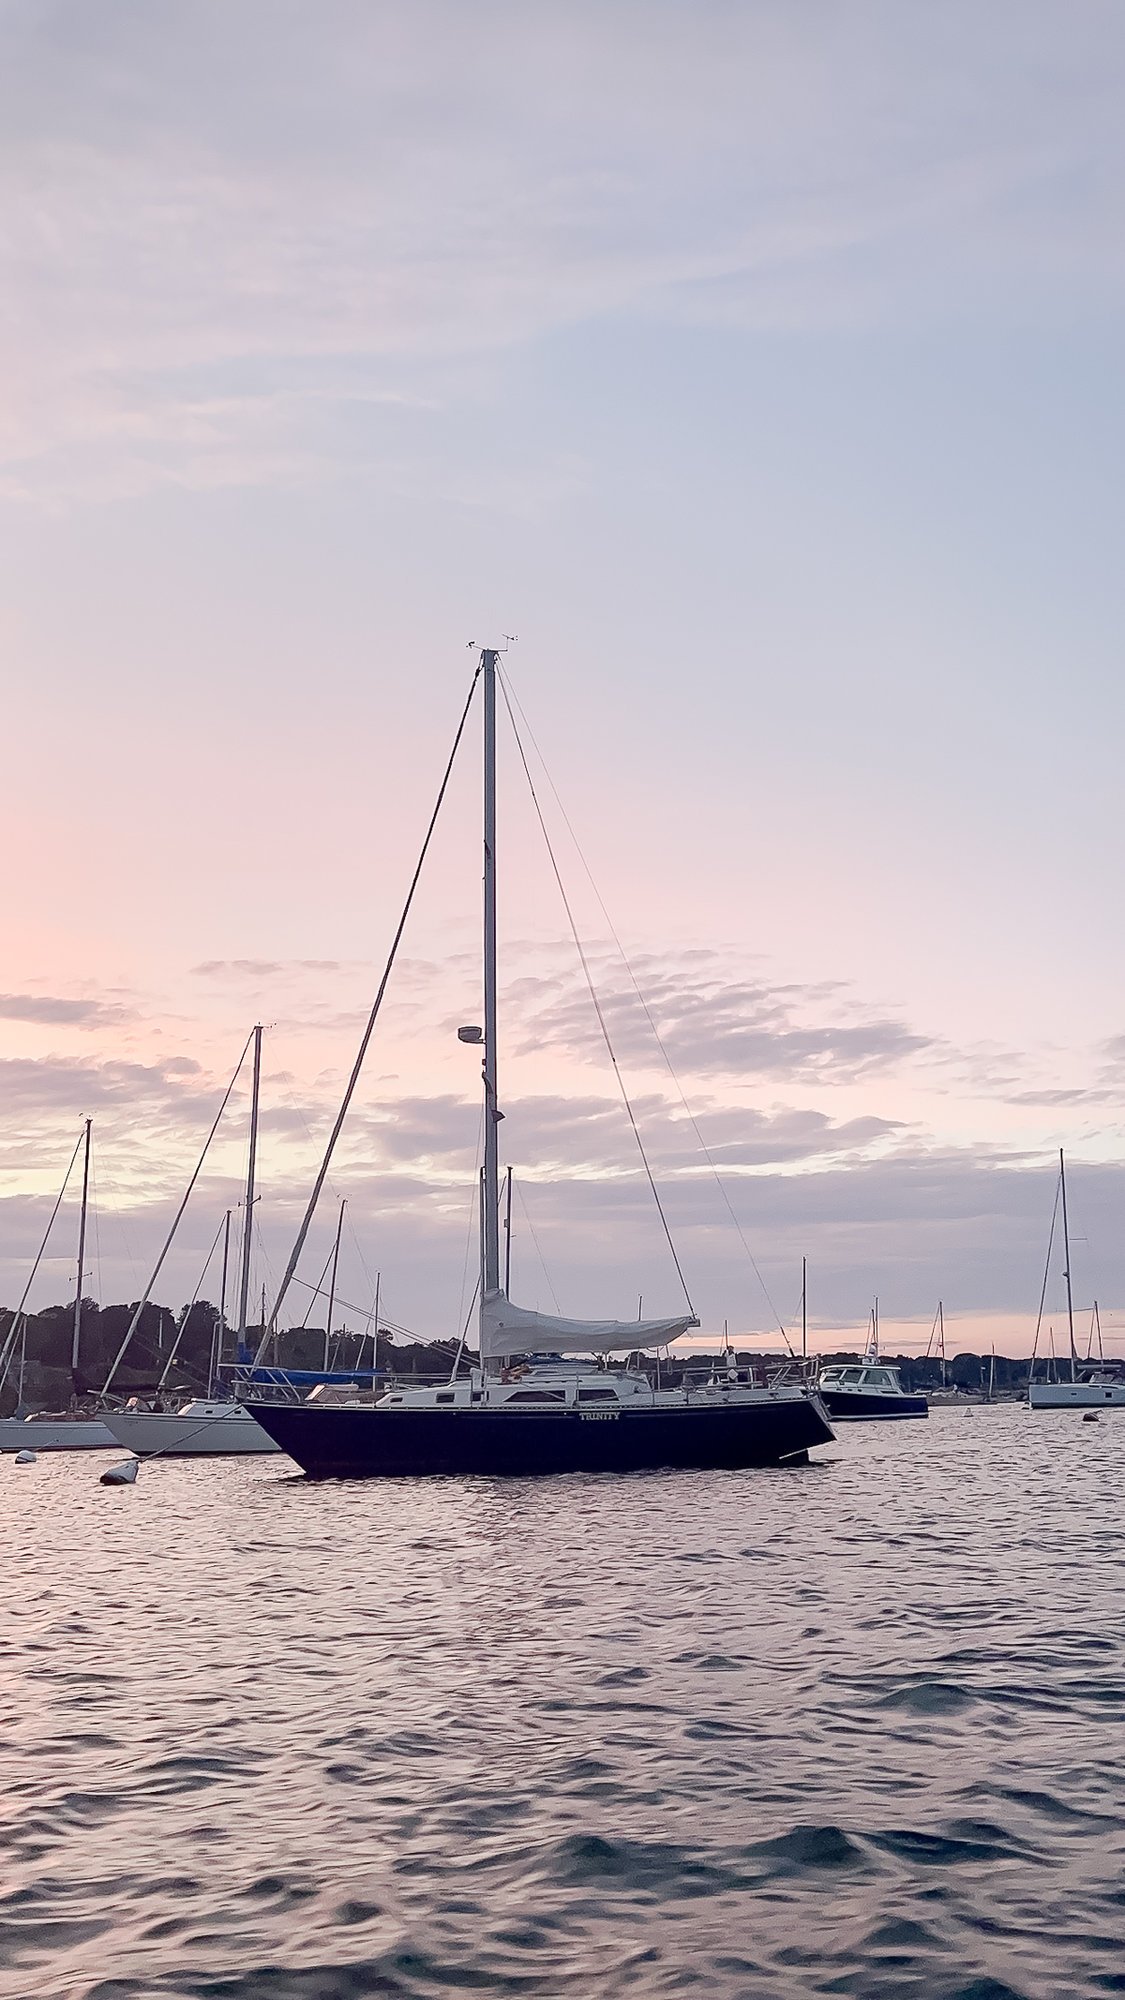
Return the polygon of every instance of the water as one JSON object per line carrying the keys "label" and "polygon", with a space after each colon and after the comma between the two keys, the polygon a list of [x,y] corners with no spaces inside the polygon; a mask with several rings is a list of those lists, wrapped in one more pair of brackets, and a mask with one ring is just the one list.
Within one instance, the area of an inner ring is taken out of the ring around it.
{"label": "water", "polygon": [[927,1426],[851,1427],[818,1467],[782,1472],[316,1487],[273,1460],[149,1464],[134,1489],[100,1489],[101,1458],[59,1457],[22,1470],[0,1462],[5,1610],[0,1638],[0,1994],[62,2000],[200,1996],[239,2000],[352,2000],[357,1996],[702,1994],[764,2000],[839,1993],[865,2000],[1055,2000],[1125,1991],[1125,1582],[1120,1511],[1125,1422],[984,1408],[935,1412]]}

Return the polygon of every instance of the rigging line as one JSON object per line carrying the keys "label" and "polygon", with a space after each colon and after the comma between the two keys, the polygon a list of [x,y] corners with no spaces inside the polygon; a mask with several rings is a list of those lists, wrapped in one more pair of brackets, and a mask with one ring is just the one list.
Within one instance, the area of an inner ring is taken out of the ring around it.
{"label": "rigging line", "polygon": [[[512,690],[511,698],[519,712],[595,897],[644,1013],[654,1039],[674,1084],[701,1151],[708,1164],[726,1208],[776,1324],[791,1355],[795,1359],[795,1353],[782,1319],[734,1209],[714,1158],[706,1143],[627,954],[610,916],[576,833],[521,704]],[[506,702],[509,696],[505,676],[501,675]]]}
{"label": "rigging line", "polygon": [[112,1218],[123,1245],[124,1260],[128,1267],[131,1284],[134,1288],[139,1268],[133,1245],[131,1233],[125,1221],[125,1213],[121,1205],[122,1190],[119,1184],[103,1166],[100,1173],[100,1205],[104,1205]]}
{"label": "rigging line", "polygon": [[144,1292],[133,1313],[123,1340],[103,1385],[102,1394],[107,1392],[141,1318],[175,1235],[219,1124],[234,1089],[253,1038],[253,1030],[245,1043],[177,1212]]}
{"label": "rigging line", "polygon": [[553,871],[601,1030],[673,1261],[690,1313],[695,1317],[695,1311],[669,1226],[600,1002],[549,836],[505,683],[502,678],[500,684],[525,775]]}
{"label": "rigging line", "polygon": [[562,1308],[556,1295],[535,1227],[528,1208],[521,1181],[515,1181],[514,1186],[521,1210],[538,1257],[548,1289],[557,1314],[562,1317]]}
{"label": "rigging line", "polygon": [[99,1299],[103,1296],[100,1236],[100,1188],[98,1176],[97,1148],[92,1145],[89,1205],[92,1214],[94,1245],[94,1265],[97,1273],[95,1297]]}
{"label": "rigging line", "polygon": [[[462,1275],[457,1316],[459,1321],[464,1304],[477,1202],[480,1190],[480,1165],[484,1123],[484,1105],[482,1099],[474,1159],[474,1169],[468,1213]],[[474,1293],[474,1304],[479,1288],[479,1272]]]}
{"label": "rigging line", "polygon": [[84,1135],[80,1132],[33,1264],[18,1305],[13,1313],[4,1348],[0,1353],[0,1367],[6,1367],[9,1346],[14,1350],[17,1331],[24,1309],[66,1191]]}
{"label": "rigging line", "polygon": [[[371,1282],[371,1276],[360,1238],[351,1215],[351,1204],[345,1212],[345,1230],[359,1261],[361,1269],[369,1290],[372,1294],[372,1305],[363,1315],[369,1327],[374,1311],[374,1287]],[[361,1310],[356,1306],[355,1311]]]}
{"label": "rigging line", "polygon": [[[380,1315],[380,1332],[385,1332],[403,1335],[412,1341],[428,1344],[423,1337],[410,1329]],[[337,1301],[341,1307],[362,1317],[367,1316],[367,1308],[342,1298],[338,1292]],[[299,1288],[314,1292],[316,1295],[328,1296],[323,1286],[311,1287],[307,1281],[295,1276],[293,1281]]]}
{"label": "rigging line", "polygon": [[307,1329],[309,1317],[317,1298],[321,1295],[324,1283],[332,1260],[333,1250],[330,1248],[316,1286],[310,1289],[310,1295],[304,1318],[301,1322],[298,1331],[303,1331]]}
{"label": "rigging line", "polygon": [[225,1227],[225,1215],[219,1223],[199,1276],[190,1303],[186,1306],[174,1341],[163,1370],[157,1383],[157,1394],[162,1390],[175,1358],[182,1338],[186,1330],[191,1313],[197,1301],[213,1257]]}
{"label": "rigging line", "polygon": [[346,1089],[307,1207],[263,1336],[256,1361],[262,1356],[268,1338],[275,1328],[279,1312],[297,1267],[343,1125],[355,1090],[418,885],[452,772],[481,670],[479,663],[474,673],[404,905]]}
{"label": "rigging line", "polygon": [[1033,1352],[1040,1334],[1050,1270],[1050,1263],[1058,1215],[1061,1181],[1056,1181],[1054,1206],[1052,1215],[1042,1288],[1037,1319]]}
{"label": "rigging line", "polygon": [[675,1086],[700,1148],[714,1177],[735,1228],[780,1332],[791,1352],[792,1348],[783,1322],[733,1208],[713,1157],[705,1141],[639,983],[587,862],[580,843],[522,708],[513,692],[512,696],[534,745],[545,775],[586,875],[645,1015],[655,1041]]}

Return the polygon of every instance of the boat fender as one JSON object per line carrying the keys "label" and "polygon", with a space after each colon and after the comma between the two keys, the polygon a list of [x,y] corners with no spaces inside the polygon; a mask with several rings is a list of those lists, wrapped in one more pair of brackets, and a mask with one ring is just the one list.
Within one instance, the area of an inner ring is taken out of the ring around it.
{"label": "boat fender", "polygon": [[140,1462],[134,1457],[108,1469],[100,1475],[100,1484],[108,1486],[123,1486],[135,1483]]}
{"label": "boat fender", "polygon": [[15,1465],[25,1465],[37,1463],[37,1454],[33,1449],[23,1448],[16,1453],[14,1459]]}

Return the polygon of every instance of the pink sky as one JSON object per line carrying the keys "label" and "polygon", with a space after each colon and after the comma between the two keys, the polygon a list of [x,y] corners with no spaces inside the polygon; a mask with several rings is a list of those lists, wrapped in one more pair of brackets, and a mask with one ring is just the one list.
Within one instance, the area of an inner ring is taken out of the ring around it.
{"label": "pink sky", "polygon": [[[157,25],[131,8],[25,10],[5,17],[6,413],[0,432],[0,611],[6,732],[0,1298],[15,1300],[80,1117],[94,1113],[102,1206],[93,1290],[134,1297],[252,1020],[269,1022],[259,1278],[275,1278],[393,926],[478,643],[518,631],[512,676],[779,1310],[791,1323],[807,1253],[818,1327],[860,1329],[878,1291],[886,1328],[928,1329],[939,1294],[964,1345],[1028,1346],[1062,1144],[1072,1164],[1077,1296],[1124,1324],[1125,1028],[1120,1006],[1119,662],[1121,17],[1103,4],[942,9],[941,21],[887,5],[815,15],[767,7],[488,9],[473,24],[437,1],[424,9],[167,7]],[[597,1313],[676,1309],[677,1286],[590,1021],[513,758],[504,756],[505,1138],[528,1208],[516,1236],[520,1296]],[[447,1334],[460,1314],[478,1118],[474,1063],[450,1031],[478,1011],[476,764],[460,774],[335,1185],[351,1202],[350,1297],[379,1269],[396,1319]],[[577,858],[560,842],[704,1324],[768,1335],[773,1318],[635,1010]],[[180,1305],[242,1169],[233,1127],[160,1292]],[[63,1258],[43,1272],[37,1302],[67,1294]]]}

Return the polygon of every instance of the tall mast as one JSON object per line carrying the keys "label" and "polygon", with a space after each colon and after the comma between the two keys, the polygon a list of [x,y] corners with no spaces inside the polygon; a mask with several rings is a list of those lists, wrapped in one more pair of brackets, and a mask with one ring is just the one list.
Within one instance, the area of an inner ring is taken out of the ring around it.
{"label": "tall mast", "polygon": [[946,1356],[943,1311],[943,1303],[939,1298],[938,1308],[939,1346],[941,1365],[941,1385],[944,1390],[947,1385],[946,1376]]}
{"label": "tall mast", "polygon": [[262,1037],[263,1029],[260,1024],[255,1026],[250,1131],[243,1235],[237,1349],[237,1360],[243,1364],[250,1359],[246,1338],[249,1292],[258,1125]]}
{"label": "tall mast", "polygon": [[504,1289],[506,1297],[510,1295],[511,1261],[512,1192],[513,1180],[513,1170],[510,1163],[506,1170],[505,1228],[505,1266]]}
{"label": "tall mast", "polygon": [[1067,1302],[1071,1373],[1071,1382],[1076,1379],[1076,1353],[1074,1329],[1069,1237],[1064,1155],[1060,1147],[1059,1157],[1062,1217],[1063,1223],[1066,1292]]}
{"label": "tall mast", "polygon": [[82,1189],[77,1262],[77,1281],[72,1340],[71,1369],[73,1390],[77,1395],[82,1309],[82,1294],[85,1264],[85,1255],[92,1120],[88,1117],[85,1121]]}
{"label": "tall mast", "polygon": [[222,1361],[226,1329],[226,1304],[232,1212],[229,1208],[225,1213],[223,1229],[223,1249],[219,1313],[213,1335],[208,1386],[208,1398],[214,1396]]}
{"label": "tall mast", "polygon": [[807,1362],[807,1258],[802,1256],[802,1282],[801,1305],[802,1327],[802,1361]]}
{"label": "tall mast", "polygon": [[497,1088],[497,935],[496,912],[496,689],[497,651],[484,648],[481,655],[484,705],[483,834],[484,861],[483,896],[484,1047],[483,1074],[485,1102],[483,1216],[483,1267],[482,1312],[486,1298],[500,1289],[498,1130],[500,1116]]}
{"label": "tall mast", "polygon": [[340,1246],[346,1199],[341,1199],[332,1262],[324,1348],[323,1371],[327,1374],[329,1369],[330,1347]]}

